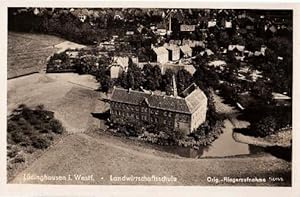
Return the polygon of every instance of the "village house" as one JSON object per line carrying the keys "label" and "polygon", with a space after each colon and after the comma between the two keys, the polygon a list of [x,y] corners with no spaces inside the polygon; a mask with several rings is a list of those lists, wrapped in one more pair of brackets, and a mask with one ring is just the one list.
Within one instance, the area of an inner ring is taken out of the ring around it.
{"label": "village house", "polygon": [[201,57],[202,56],[206,55],[208,57],[212,56],[213,54],[214,56],[214,52],[213,51],[209,49],[205,49],[205,50],[200,52]]}
{"label": "village house", "polygon": [[215,19],[213,20],[208,21],[207,27],[209,28],[214,27],[218,24],[217,23]]}
{"label": "village house", "polygon": [[[168,128],[175,131],[180,131],[186,134],[192,133],[194,131],[205,121],[207,109],[207,97],[199,87],[193,83],[187,89],[182,92],[182,97],[178,97],[176,85],[174,87],[174,95],[169,96],[167,95],[160,95],[149,92],[130,90],[114,87],[110,100],[110,113],[112,122],[118,122],[122,121],[131,122],[136,122],[138,121],[147,124],[152,124],[162,128]],[[172,81],[175,81],[174,77]]]}
{"label": "village house", "polygon": [[244,54],[245,50],[245,46],[244,45],[240,45],[236,44],[238,45],[229,45],[228,48],[228,52],[234,53],[235,59],[240,61],[244,61],[245,56]]}
{"label": "village house", "polygon": [[183,39],[182,41],[182,45],[187,45],[192,48],[194,47],[198,47],[199,46],[203,48],[205,48],[205,46],[206,46],[204,41],[193,40],[189,39]]}
{"label": "village house", "polygon": [[166,28],[164,23],[160,23],[158,25],[157,23],[157,27],[154,29],[154,33],[157,35],[164,36],[167,34],[167,28]]}
{"label": "village house", "polygon": [[70,13],[72,14],[79,19],[82,23],[85,22],[89,15],[89,11],[86,9],[73,9]]}
{"label": "village house", "polygon": [[164,47],[152,47],[153,50],[155,54],[155,58],[158,63],[164,64],[168,62],[169,60],[169,54],[168,50]]}
{"label": "village house", "polygon": [[169,43],[171,45],[179,45],[177,46],[181,45],[182,41],[180,40],[170,40]]}
{"label": "village house", "polygon": [[275,102],[277,106],[290,106],[292,104],[292,100],[291,97],[286,95],[286,92],[283,94],[275,92],[272,92],[272,98],[274,102]]}
{"label": "village house", "polygon": [[169,44],[165,43],[167,44],[164,44],[164,47],[168,50],[169,54],[169,60],[172,61],[178,61],[180,58],[180,49],[177,45],[173,45]]}
{"label": "village house", "polygon": [[225,21],[225,28],[229,29],[232,28],[232,22],[230,21]]}
{"label": "village house", "polygon": [[119,78],[122,73],[123,72],[127,72],[128,65],[129,61],[129,57],[126,57],[116,56],[114,57],[113,58],[113,62],[110,67],[110,75],[111,79],[115,79]]}
{"label": "village house", "polygon": [[180,31],[183,32],[194,32],[195,30],[195,25],[189,25],[184,24],[180,25]]}
{"label": "village house", "polygon": [[180,46],[181,53],[181,57],[192,57],[192,48],[187,45],[182,45],[184,46]]}

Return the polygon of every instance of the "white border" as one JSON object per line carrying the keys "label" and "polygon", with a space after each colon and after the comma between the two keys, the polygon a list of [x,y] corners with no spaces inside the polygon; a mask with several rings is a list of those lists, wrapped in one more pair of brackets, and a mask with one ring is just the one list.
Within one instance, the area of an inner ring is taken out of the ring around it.
{"label": "white border", "polygon": [[[299,157],[296,157],[296,150],[299,150],[298,139],[300,134],[298,134],[299,122],[296,121],[299,116],[299,104],[296,102],[299,97],[299,87],[298,83],[299,69],[297,68],[300,55],[299,47],[300,45],[299,35],[300,26],[297,24],[299,20],[299,4],[282,2],[275,0],[276,3],[271,4],[272,0],[267,0],[262,3],[251,3],[231,1],[231,3],[218,0],[207,2],[200,2],[195,0],[183,1],[171,1],[167,0],[161,1],[155,0],[154,2],[149,0],[145,1],[92,1],[84,2],[83,0],[63,1],[33,1],[29,0],[21,2],[17,0],[7,0],[0,5],[0,33],[1,39],[0,52],[0,63],[1,67],[0,74],[0,107],[0,123],[1,127],[0,140],[0,196],[155,196],[167,196],[171,195],[180,196],[203,196],[201,195],[232,197],[236,196],[251,197],[263,196],[282,197],[300,197],[299,182],[299,161]],[[294,59],[293,66],[294,77],[293,86],[293,161],[292,175],[293,173],[292,187],[250,187],[224,186],[220,187],[216,186],[125,186],[104,186],[60,185],[28,185],[20,184],[18,185],[6,184],[6,108],[7,66],[7,7],[146,7],[171,8],[171,7],[194,8],[200,8],[259,9],[294,9],[294,34],[293,55]],[[259,0],[254,0],[254,2],[263,2]]]}

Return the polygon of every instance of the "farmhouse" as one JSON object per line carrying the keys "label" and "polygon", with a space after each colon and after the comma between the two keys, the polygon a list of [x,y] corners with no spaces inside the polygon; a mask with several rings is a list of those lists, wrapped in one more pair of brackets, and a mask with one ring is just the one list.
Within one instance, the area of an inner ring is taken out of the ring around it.
{"label": "farmhouse", "polygon": [[114,56],[113,58],[113,62],[111,66],[110,67],[110,75],[111,79],[114,79],[119,78],[123,71],[125,71],[126,73],[128,66],[129,59],[128,57]]}
{"label": "farmhouse", "polygon": [[168,50],[169,54],[169,60],[172,61],[176,61],[180,59],[180,48],[176,45],[165,44],[164,47]]}
{"label": "farmhouse", "polygon": [[191,57],[192,55],[192,51],[191,47],[190,47],[187,45],[182,45],[184,46],[180,46],[180,50],[181,50],[182,57]]}
{"label": "farmhouse", "polygon": [[189,25],[184,24],[180,25],[180,31],[185,32],[191,32],[195,31],[195,25]]}
{"label": "farmhouse", "polygon": [[174,87],[174,95],[169,96],[167,95],[158,95],[151,92],[147,92],[123,89],[114,87],[110,101],[110,106],[111,120],[114,122],[125,121],[130,122],[134,122],[138,121],[146,124],[149,123],[153,124],[162,128],[166,127],[175,131],[181,131],[187,134],[192,132],[200,126],[206,120],[207,102],[207,97],[200,88],[193,83],[187,89],[182,92],[182,97],[177,96],[177,89],[175,84]]}
{"label": "farmhouse", "polygon": [[156,57],[156,61],[162,64],[167,63],[169,59],[169,53],[167,49],[163,47],[154,47],[153,50],[155,53]]}

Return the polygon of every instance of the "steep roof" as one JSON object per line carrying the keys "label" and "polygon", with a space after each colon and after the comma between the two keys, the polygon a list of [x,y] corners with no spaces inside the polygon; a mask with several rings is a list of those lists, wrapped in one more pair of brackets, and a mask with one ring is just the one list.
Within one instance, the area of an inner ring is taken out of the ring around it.
{"label": "steep roof", "polygon": [[185,54],[186,54],[192,51],[191,47],[190,47],[187,45],[182,45],[184,46],[180,46],[180,48],[184,55]]}
{"label": "steep roof", "polygon": [[195,85],[195,89],[189,94],[185,98],[163,95],[165,96],[138,91],[132,90],[128,90],[121,88],[115,87],[112,93],[111,99],[109,100],[116,102],[125,103],[135,105],[140,105],[142,102],[147,101],[147,104],[152,108],[160,109],[177,112],[182,113],[186,113],[191,114],[201,106],[203,102],[207,103],[207,99],[204,93]]}
{"label": "steep roof", "polygon": [[129,58],[125,56],[126,57],[118,56],[114,56],[113,59],[114,63],[112,64],[117,65],[118,65],[122,67],[123,69],[128,67]]}
{"label": "steep roof", "polygon": [[245,46],[241,45],[229,45],[228,48],[229,51],[234,51],[232,50],[236,49],[241,52],[245,50]]}
{"label": "steep roof", "polygon": [[191,84],[196,87],[195,88],[186,98],[185,96],[186,103],[191,113],[192,112],[193,112],[201,106],[202,106],[203,102],[207,103],[207,98],[204,93],[204,92],[199,89],[195,84]]}
{"label": "steep roof", "polygon": [[165,43],[164,46],[166,49],[174,51],[176,50],[180,50],[180,47],[174,44],[171,44]]}
{"label": "steep roof", "polygon": [[292,98],[288,96],[280,93],[272,92],[273,99],[278,100],[289,100]]}
{"label": "steep roof", "polygon": [[153,49],[156,54],[156,55],[167,54],[168,54],[168,52],[166,48],[162,47],[156,47],[158,48],[153,48]]}

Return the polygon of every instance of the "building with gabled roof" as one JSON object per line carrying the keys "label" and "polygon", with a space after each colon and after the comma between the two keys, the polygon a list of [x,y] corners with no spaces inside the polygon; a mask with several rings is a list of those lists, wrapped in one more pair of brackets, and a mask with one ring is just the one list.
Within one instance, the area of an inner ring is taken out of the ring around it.
{"label": "building with gabled roof", "polygon": [[182,53],[183,58],[184,57],[192,57],[192,48],[187,45],[182,45],[184,46],[180,46],[180,49]]}
{"label": "building with gabled roof", "polygon": [[176,45],[172,44],[165,43],[164,46],[168,51],[169,53],[169,60],[172,61],[176,61],[180,59],[180,47]]}
{"label": "building with gabled roof", "polygon": [[181,24],[180,27],[180,31],[185,32],[194,32],[195,30],[195,25],[193,25]]}
{"label": "building with gabled roof", "polygon": [[130,90],[114,87],[110,100],[110,106],[111,120],[114,122],[124,121],[143,122],[146,124],[153,124],[161,128],[168,128],[177,131],[182,131],[187,134],[192,132],[198,128],[206,119],[207,103],[207,97],[197,85],[193,83],[187,89],[182,92],[181,96],[177,96],[176,85],[174,85],[174,95],[160,95],[149,92]]}
{"label": "building with gabled roof", "polygon": [[111,79],[115,79],[119,78],[122,73],[123,72],[127,72],[129,61],[129,57],[123,56],[125,57],[119,56],[114,56],[113,58],[113,62],[110,66],[110,75]]}
{"label": "building with gabled roof", "polygon": [[156,57],[156,61],[162,64],[164,64],[168,62],[169,58],[169,54],[168,50],[164,47],[154,47],[152,48],[155,53]]}

